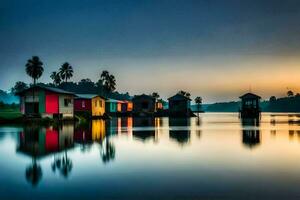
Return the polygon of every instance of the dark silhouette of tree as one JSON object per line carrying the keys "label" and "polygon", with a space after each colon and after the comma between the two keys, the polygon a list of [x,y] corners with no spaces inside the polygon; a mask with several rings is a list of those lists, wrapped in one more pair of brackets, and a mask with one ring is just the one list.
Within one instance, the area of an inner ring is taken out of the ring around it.
{"label": "dark silhouette of tree", "polygon": [[188,98],[190,98],[191,95],[189,94],[191,93],[181,90],[176,94],[178,94],[182,95]]}
{"label": "dark silhouette of tree", "polygon": [[157,99],[161,96],[156,92],[153,92],[151,96],[156,99]]}
{"label": "dark silhouette of tree", "polygon": [[60,169],[62,175],[67,178],[69,175],[71,171],[73,166],[72,162],[70,158],[68,158],[67,153],[67,151],[65,151],[65,153],[62,159],[62,164],[61,171]]}
{"label": "dark silhouette of tree", "polygon": [[72,77],[73,77],[73,68],[68,62],[64,62],[66,63],[62,64],[61,68],[59,69],[59,73],[61,77],[61,79],[65,81],[65,82]]}
{"label": "dark silhouette of tree", "polygon": [[92,81],[88,78],[84,79],[83,79],[79,82],[78,83],[78,89],[80,92],[81,93],[86,93],[88,91],[90,93],[97,93],[97,89],[94,82]]}
{"label": "dark silhouette of tree", "polygon": [[109,73],[109,72],[105,70],[101,72],[100,78],[107,93],[111,93],[111,92],[115,91],[116,87],[116,80],[114,76],[110,74]]}
{"label": "dark silhouette of tree", "polygon": [[[197,105],[197,111],[199,112],[201,107],[202,107],[202,98],[199,96],[195,98],[195,102]],[[198,117],[199,115],[199,114],[198,112]]]}
{"label": "dark silhouette of tree", "polygon": [[26,67],[26,72],[33,80],[33,84],[36,85],[36,80],[40,78],[42,75],[44,70],[43,68],[43,64],[40,60],[38,56],[33,56],[31,60],[30,58],[27,62]]}
{"label": "dark silhouette of tree", "polygon": [[53,81],[53,84],[57,86],[60,85],[60,84],[62,80],[59,72],[55,72],[55,71],[51,73],[50,77]]}
{"label": "dark silhouette of tree", "polygon": [[36,186],[38,184],[42,177],[42,170],[40,166],[40,165],[37,164],[36,159],[34,156],[32,163],[29,167],[28,166],[25,173],[26,179],[26,180],[32,184],[34,186]]}
{"label": "dark silhouette of tree", "polygon": [[276,97],[275,96],[271,96],[269,100],[270,103],[274,103],[276,101]]}
{"label": "dark silhouette of tree", "polygon": [[73,165],[71,159],[67,157],[67,152],[65,149],[65,152],[63,156],[58,158],[56,157],[54,157],[54,161],[51,165],[52,171],[55,172],[56,170],[57,169],[63,177],[67,178],[69,175],[73,167]]}
{"label": "dark silhouette of tree", "polygon": [[101,78],[95,83],[96,89],[97,87],[97,92],[102,95],[104,95],[104,87],[102,79]]}
{"label": "dark silhouette of tree", "polygon": [[15,94],[24,90],[28,88],[28,85],[25,83],[21,81],[19,81],[15,83],[15,85],[11,90],[11,92]]}
{"label": "dark silhouette of tree", "polygon": [[101,149],[100,153],[103,163],[107,163],[111,161],[112,160],[114,160],[115,156],[115,149],[114,145],[110,142],[108,138],[106,137],[103,141],[101,145]]}
{"label": "dark silhouette of tree", "polygon": [[[36,83],[36,80],[40,78],[42,75],[44,70],[43,68],[43,64],[40,60],[38,56],[33,56],[31,60],[30,58],[27,62],[26,67],[26,72],[33,80],[33,84],[35,87]],[[34,90],[32,91],[33,95],[33,99],[35,99],[35,92]]]}
{"label": "dark silhouette of tree", "polygon": [[94,87],[95,86],[94,82],[90,81],[92,80],[88,78],[84,79],[81,79],[80,83],[79,81],[78,84],[79,86],[88,87],[86,88],[90,87]]}
{"label": "dark silhouette of tree", "polygon": [[293,97],[294,95],[293,91],[289,90],[287,93],[288,98],[289,97]]}

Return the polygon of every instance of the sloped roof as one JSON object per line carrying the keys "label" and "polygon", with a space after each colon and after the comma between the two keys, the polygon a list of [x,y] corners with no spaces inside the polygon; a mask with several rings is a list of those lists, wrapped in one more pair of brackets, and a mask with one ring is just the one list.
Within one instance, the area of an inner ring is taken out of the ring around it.
{"label": "sloped roof", "polygon": [[185,96],[181,94],[177,94],[173,96],[167,99],[170,100],[186,100],[191,101],[191,99],[190,98]]}
{"label": "sloped roof", "polygon": [[18,95],[22,95],[22,94],[35,88],[42,89],[53,92],[63,94],[65,94],[76,95],[72,92],[71,92],[57,88],[47,86],[37,85],[35,86],[33,86],[18,93],[16,94]]}
{"label": "sloped roof", "polygon": [[105,98],[99,95],[95,94],[76,94],[77,97],[75,98],[80,99],[91,99],[97,97],[99,97],[105,99]]}
{"label": "sloped roof", "polygon": [[239,98],[244,99],[261,99],[261,97],[255,94],[248,92],[250,93],[247,93],[239,97]]}
{"label": "sloped roof", "polygon": [[105,101],[107,102],[118,103],[122,103],[123,101],[118,100],[109,98]]}

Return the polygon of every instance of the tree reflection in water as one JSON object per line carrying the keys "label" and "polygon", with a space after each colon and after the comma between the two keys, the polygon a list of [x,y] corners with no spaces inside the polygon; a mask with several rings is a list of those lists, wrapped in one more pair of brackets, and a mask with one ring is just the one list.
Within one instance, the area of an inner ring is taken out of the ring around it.
{"label": "tree reflection in water", "polygon": [[100,155],[104,164],[106,164],[111,161],[115,159],[115,147],[111,141],[110,142],[108,137],[105,137],[105,138],[101,144],[100,142]]}
{"label": "tree reflection in water", "polygon": [[73,164],[71,160],[67,155],[67,151],[65,151],[63,155],[64,156],[59,157],[55,157],[54,155],[54,161],[51,165],[52,171],[55,173],[57,169],[63,177],[68,178],[69,175],[73,167]]}
{"label": "tree reflection in water", "polygon": [[199,139],[201,136],[201,130],[199,130],[200,127],[202,122],[200,117],[198,113],[198,115],[196,119],[196,128],[197,126],[196,134]]}
{"label": "tree reflection in water", "polygon": [[38,184],[42,177],[42,169],[41,167],[37,162],[35,157],[33,157],[32,164],[26,168],[25,175],[26,176],[26,180],[30,183],[31,183],[32,186],[36,186]]}

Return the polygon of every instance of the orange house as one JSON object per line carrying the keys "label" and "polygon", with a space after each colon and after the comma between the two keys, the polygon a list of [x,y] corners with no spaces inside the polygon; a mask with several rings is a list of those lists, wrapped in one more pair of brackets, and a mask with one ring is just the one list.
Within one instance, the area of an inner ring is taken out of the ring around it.
{"label": "orange house", "polygon": [[126,100],[122,102],[121,112],[123,113],[132,112],[133,108],[133,103],[130,101]]}
{"label": "orange house", "polygon": [[98,95],[92,94],[79,94],[75,95],[77,96],[74,101],[74,111],[77,112],[82,112],[82,111],[86,112],[90,112],[93,117],[99,116],[103,116],[105,112],[105,98]]}

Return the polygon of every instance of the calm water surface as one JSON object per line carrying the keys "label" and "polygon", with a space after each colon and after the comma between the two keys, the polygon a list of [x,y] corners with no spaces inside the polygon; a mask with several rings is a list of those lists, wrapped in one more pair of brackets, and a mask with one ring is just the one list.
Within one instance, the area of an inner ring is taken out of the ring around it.
{"label": "calm water surface", "polygon": [[89,124],[79,125],[66,124],[58,127],[16,127],[6,126],[0,127],[0,164],[1,168],[0,199],[8,198],[21,199],[89,198],[94,199],[232,199],[300,199],[300,115],[294,114],[275,114],[269,113],[263,114],[260,122],[248,120],[241,121],[236,113],[208,113],[200,115],[199,120],[195,118],[180,120],[165,118],[145,119],[117,118],[106,122],[97,120]]}

